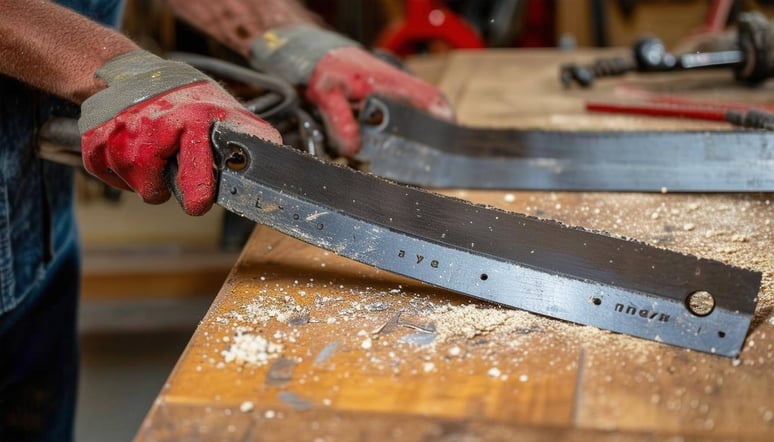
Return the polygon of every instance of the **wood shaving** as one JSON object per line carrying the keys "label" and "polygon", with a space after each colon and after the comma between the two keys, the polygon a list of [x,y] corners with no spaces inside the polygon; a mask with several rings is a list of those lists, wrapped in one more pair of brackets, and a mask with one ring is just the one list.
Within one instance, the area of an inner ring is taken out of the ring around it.
{"label": "wood shaving", "polygon": [[496,367],[491,367],[487,372],[488,376],[495,378],[500,377],[501,375],[501,371]]}
{"label": "wood shaving", "polygon": [[262,336],[249,333],[238,330],[234,336],[233,341],[229,348],[221,352],[224,362],[229,363],[259,365],[265,365],[270,359],[275,358],[282,352],[282,345],[271,342],[267,340]]}
{"label": "wood shaving", "polygon": [[241,403],[239,408],[241,412],[246,413],[251,412],[254,408],[254,403],[250,401],[245,401]]}

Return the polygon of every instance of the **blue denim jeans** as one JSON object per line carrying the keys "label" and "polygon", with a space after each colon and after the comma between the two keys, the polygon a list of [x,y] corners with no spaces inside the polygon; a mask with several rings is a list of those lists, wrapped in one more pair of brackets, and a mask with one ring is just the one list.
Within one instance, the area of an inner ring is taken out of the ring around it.
{"label": "blue denim jeans", "polygon": [[[77,108],[4,76],[0,76],[0,441],[72,441],[78,370],[76,319],[80,274],[80,260],[73,206],[73,169],[38,159],[35,154],[37,129],[52,116],[77,116]],[[106,25],[115,25],[121,12],[122,0],[60,0],[59,3]]]}
{"label": "blue denim jeans", "polygon": [[0,318],[6,329],[0,335],[0,441],[72,441],[77,387],[78,363],[76,317],[78,290],[79,260],[76,242],[71,241],[47,267],[46,276],[36,286],[36,290],[14,309]]}
{"label": "blue denim jeans", "polygon": [[0,79],[0,440],[68,440],[72,438],[72,425],[77,377],[76,309],[79,286],[79,259],[72,203],[73,171],[66,167],[47,163],[35,157],[34,150],[36,126],[58,109],[53,100],[6,78]]}

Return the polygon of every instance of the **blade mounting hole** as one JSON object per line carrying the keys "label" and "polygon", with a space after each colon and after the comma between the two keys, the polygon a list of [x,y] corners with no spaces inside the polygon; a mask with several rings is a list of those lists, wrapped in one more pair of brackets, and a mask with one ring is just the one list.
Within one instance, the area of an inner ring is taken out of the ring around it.
{"label": "blade mounting hole", "polygon": [[364,115],[363,122],[367,125],[376,127],[381,125],[384,121],[384,113],[382,109],[376,108],[371,109]]}
{"label": "blade mounting hole", "polygon": [[242,147],[237,144],[233,143],[228,143],[229,153],[225,161],[226,165],[230,170],[235,171],[240,171],[246,168],[248,162],[248,158],[245,152]]}
{"label": "blade mounting hole", "polygon": [[686,300],[686,305],[689,311],[693,314],[701,317],[709,315],[714,310],[715,304],[715,300],[713,295],[706,291],[701,290],[691,293]]}
{"label": "blade mounting hole", "polygon": [[363,126],[369,127],[371,130],[382,131],[386,126],[389,119],[389,112],[386,104],[380,100],[375,98],[370,98],[367,102],[359,115],[359,119]]}
{"label": "blade mounting hole", "polygon": [[488,274],[484,273],[483,272],[480,276],[480,278],[483,282],[484,281],[488,280]]}

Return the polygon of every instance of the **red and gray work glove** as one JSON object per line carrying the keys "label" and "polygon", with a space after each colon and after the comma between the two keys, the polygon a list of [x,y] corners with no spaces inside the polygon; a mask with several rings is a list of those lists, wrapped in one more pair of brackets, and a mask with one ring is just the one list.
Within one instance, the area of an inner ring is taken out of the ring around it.
{"label": "red and gray work glove", "polygon": [[191,215],[201,215],[208,211],[214,202],[216,187],[213,155],[210,143],[210,128],[215,121],[223,121],[243,131],[275,143],[281,143],[281,137],[274,128],[248,111],[209,77],[187,64],[165,60],[145,51],[136,51],[113,58],[96,72],[97,77],[105,81],[108,87],[85,100],[82,105],[79,126],[82,138],[82,151],[85,168],[91,173],[114,187],[137,192],[146,202],[157,204],[169,200],[170,192],[164,175],[169,159],[176,159],[179,169],[174,183],[180,192],[184,211]]}
{"label": "red and gray work glove", "polygon": [[306,97],[319,108],[332,143],[342,155],[351,156],[358,151],[360,144],[359,128],[352,111],[352,105],[361,103],[368,95],[376,93],[395,98],[407,100],[415,106],[441,118],[453,119],[453,112],[443,95],[437,88],[408,74],[368,53],[355,42],[339,34],[305,24],[271,29],[254,41],[251,47],[251,64],[254,68],[280,76],[296,85],[306,86]]}

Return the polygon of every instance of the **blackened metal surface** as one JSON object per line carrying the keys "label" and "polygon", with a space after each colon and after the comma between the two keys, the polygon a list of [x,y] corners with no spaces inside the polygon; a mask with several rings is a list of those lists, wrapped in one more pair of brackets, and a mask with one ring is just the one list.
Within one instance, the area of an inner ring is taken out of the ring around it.
{"label": "blackened metal surface", "polygon": [[[394,183],[320,160],[291,148],[273,145],[249,135],[234,132],[219,124],[213,129],[213,142],[222,166],[218,203],[227,209],[299,239],[358,261],[475,297],[545,315],[698,350],[730,356],[739,354],[753,314],[761,279],[760,273],[661,249],[644,244],[479,205]],[[715,308],[706,316],[695,315],[687,308],[687,298],[696,291],[708,291],[714,298]],[[230,170],[223,160],[237,147],[247,152],[247,166],[239,170]]]}
{"label": "blackened metal surface", "polygon": [[[612,191],[729,192],[774,191],[774,132],[748,130],[730,131],[656,132],[605,131],[555,131],[472,128],[436,119],[417,109],[385,98],[371,97],[362,112],[361,129],[364,144],[358,158],[370,164],[370,171],[374,174],[408,184],[442,188],[468,188],[599,191]],[[374,113],[382,115],[381,124],[368,124]]]}

